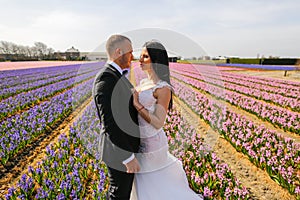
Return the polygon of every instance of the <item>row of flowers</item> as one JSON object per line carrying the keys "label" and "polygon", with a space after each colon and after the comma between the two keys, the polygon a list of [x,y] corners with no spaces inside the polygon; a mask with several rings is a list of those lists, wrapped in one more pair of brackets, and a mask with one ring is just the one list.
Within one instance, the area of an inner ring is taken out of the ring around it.
{"label": "row of flowers", "polygon": [[300,93],[299,85],[297,82],[289,81],[285,81],[276,79],[256,77],[251,76],[247,75],[233,73],[221,71],[219,68],[215,68],[215,70],[210,69],[209,67],[194,65],[187,65],[171,64],[171,68],[178,71],[188,73],[193,76],[197,74],[198,75],[202,75],[201,79],[209,77],[215,78],[216,76],[217,78],[221,77],[224,81],[248,87],[252,89],[258,89],[262,91],[265,91],[269,93],[279,94],[283,96],[295,98],[299,99]]}
{"label": "row of flowers", "polygon": [[[209,83],[219,87],[224,87],[228,90],[234,91],[241,94],[244,94],[251,97],[271,103],[283,108],[288,108],[296,112],[300,111],[300,97],[287,97],[283,95],[276,93],[269,92],[263,91],[254,87],[252,83],[247,85],[246,82],[243,86],[241,82],[242,81],[231,80],[237,82],[232,82],[227,79],[229,78],[226,78],[222,77],[222,82],[220,83],[219,77],[209,75],[205,75],[205,77],[203,80],[203,76],[198,74],[193,74],[189,72],[175,71],[173,71],[180,74],[186,76],[196,79],[200,81]],[[277,90],[273,88],[273,92]],[[263,88],[265,86],[259,85]]]}
{"label": "row of flowers", "polygon": [[0,159],[3,165],[14,155],[21,149],[23,148],[38,136],[43,133],[47,133],[52,130],[52,128],[56,126],[59,121],[63,119],[71,113],[73,109],[77,108],[84,101],[91,96],[92,85],[93,83],[93,78],[92,78],[76,86],[45,101],[40,104],[34,106],[26,111],[21,113],[5,119],[4,121],[0,122]]}
{"label": "row of flowers", "polygon": [[31,90],[39,87],[45,85],[59,81],[76,75],[77,71],[75,69],[71,68],[67,68],[62,71],[64,72],[58,71],[56,71],[51,74],[53,75],[47,74],[38,74],[35,76],[29,76],[23,79],[18,78],[17,80],[12,79],[10,84],[5,84],[2,89],[1,87],[0,98],[4,99],[10,96],[21,93],[22,92]]}
{"label": "row of flowers", "polygon": [[7,85],[9,84],[5,84],[5,87],[1,88],[0,95],[0,100],[4,99],[11,96],[18,94],[22,92],[26,92],[43,86],[55,83],[61,81],[86,73],[90,72],[96,69],[97,70],[96,66],[93,68],[85,68],[85,71],[78,73],[78,66],[74,65],[70,65],[72,66],[64,67],[60,67],[60,69],[56,69],[56,71],[50,70],[45,72],[41,74],[37,74],[34,76],[28,76],[27,78],[23,79],[18,78],[18,80],[12,80],[13,84]]}
{"label": "row of flowers", "polygon": [[34,106],[38,103],[54,96],[57,94],[67,90],[82,82],[90,79],[94,77],[97,72],[98,71],[93,71],[86,74],[84,74],[77,76],[51,84],[37,88],[38,89],[31,90],[27,92],[23,92],[15,96],[10,97],[1,101],[0,104],[0,120],[4,119],[8,116],[18,112],[24,109]]}
{"label": "row of flowers", "polygon": [[[16,85],[25,83],[32,80],[34,81],[40,79],[40,77],[47,76],[48,74],[49,73],[54,75],[58,75],[61,73],[56,74],[58,71],[58,67],[50,67],[45,68],[34,68],[15,70],[8,70],[0,71],[0,78],[6,81],[4,81],[0,83],[0,88],[11,87]],[[67,70],[67,67],[64,69]],[[21,76],[22,78],[22,79],[20,78]]]}
{"label": "row of flowers", "polygon": [[290,111],[290,110],[257,100],[253,98],[231,91],[200,81],[196,79],[181,75],[176,73],[172,73],[172,76],[177,79],[189,84],[198,89],[202,90],[211,94],[243,109],[256,115],[260,118],[280,127],[287,131],[293,132],[299,134],[300,134],[300,114],[296,112]]}
{"label": "row of flowers", "polygon": [[[20,84],[26,83],[30,81],[41,80],[39,79],[51,77],[56,75],[63,74],[63,73],[71,70],[72,71],[74,70],[79,71],[85,69],[89,69],[89,68],[93,69],[95,65],[103,65],[103,62],[91,62],[85,63],[81,62],[80,64],[77,62],[71,61],[73,62],[66,63],[65,61],[65,64],[56,62],[54,63],[47,63],[46,66],[40,65],[43,67],[37,68],[32,68],[18,69],[19,66],[16,66],[16,68],[12,68],[12,70],[8,70],[0,71],[0,79],[5,81],[0,83],[0,87],[2,90],[2,88],[14,86]],[[30,63],[31,64],[24,62],[15,64],[19,65],[21,64],[24,65],[28,64],[33,67],[32,62]],[[41,62],[37,62],[37,66],[41,64]],[[8,63],[9,65],[13,63]]]}
{"label": "row of flowers", "polygon": [[[283,96],[290,97],[298,99],[300,94],[299,85],[292,85],[297,82],[295,82],[289,81],[290,85],[288,84],[283,84],[277,86],[279,87],[276,87],[276,78],[275,80],[275,84],[272,84],[272,82],[269,82],[270,85],[269,85],[262,81],[258,82],[253,81],[256,79],[251,76],[247,76],[243,75],[239,76],[235,75],[230,76],[230,73],[222,73],[222,74],[228,81],[242,85],[244,85],[248,87],[258,89],[262,91],[265,91],[269,93],[279,94]],[[240,77],[239,79],[237,78]]]}
{"label": "row of flowers", "polygon": [[269,130],[263,126],[256,124],[243,116],[227,109],[223,104],[215,102],[212,98],[211,100],[201,93],[176,80],[171,80],[176,93],[190,108],[222,135],[239,151],[243,152],[257,166],[267,171],[271,178],[279,184],[288,189],[291,194],[296,194],[297,198],[300,198],[300,176],[299,172],[300,168],[300,144],[275,132]]}
{"label": "row of flowers", "polygon": [[[231,73],[224,73],[224,75],[234,76],[233,77],[233,78],[238,77],[243,78],[246,80],[248,79],[255,83],[260,83],[264,85],[268,85],[273,87],[277,87],[285,89],[287,89],[287,91],[291,90],[292,91],[294,90],[300,86],[300,83],[298,82],[293,81],[289,80],[284,80],[272,78],[265,77],[261,77],[251,76],[239,74],[240,75],[235,75]],[[299,89],[297,89],[295,90],[299,91]]]}
{"label": "row of flowers", "polygon": [[58,66],[49,67],[41,68],[31,68],[27,69],[13,70],[1,71],[0,74],[0,78],[4,80],[4,81],[0,83],[0,88],[12,87],[18,85],[30,82],[53,77],[57,76],[76,70],[77,72],[80,65],[69,65],[67,66],[62,66],[64,67]]}
{"label": "row of flowers", "polygon": [[[300,83],[298,82],[293,81],[289,80],[284,80],[266,77],[254,76],[249,75],[237,74],[229,72],[222,72],[222,75],[229,76],[233,78],[242,79],[242,80],[244,79],[245,81],[250,80],[251,82],[258,83],[265,85],[269,85],[268,86],[281,88],[295,90],[299,91],[299,89],[297,89],[300,85]],[[195,67],[197,69],[204,67],[202,66],[196,65],[192,66]]]}

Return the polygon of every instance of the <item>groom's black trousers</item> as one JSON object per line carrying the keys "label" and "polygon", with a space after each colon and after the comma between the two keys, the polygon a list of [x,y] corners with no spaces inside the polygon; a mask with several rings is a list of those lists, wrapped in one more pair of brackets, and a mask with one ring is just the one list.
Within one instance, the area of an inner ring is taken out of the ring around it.
{"label": "groom's black trousers", "polygon": [[134,174],[116,170],[112,168],[108,167],[108,175],[110,183],[110,185],[108,191],[108,195],[107,199],[112,200],[129,200],[130,198],[134,176]]}

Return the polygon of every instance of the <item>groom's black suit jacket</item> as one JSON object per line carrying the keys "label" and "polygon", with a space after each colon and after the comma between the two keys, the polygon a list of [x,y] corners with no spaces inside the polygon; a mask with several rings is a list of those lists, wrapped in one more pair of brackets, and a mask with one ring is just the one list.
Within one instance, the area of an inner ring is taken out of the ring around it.
{"label": "groom's black suit jacket", "polygon": [[105,64],[104,68],[97,74],[94,82],[93,95],[101,125],[100,137],[102,137],[99,145],[100,157],[105,162],[108,167],[126,172],[126,167],[121,163],[133,154],[138,152],[140,141],[140,136],[138,124],[138,114],[132,102],[132,94],[131,90],[133,87],[126,77],[121,75],[114,67],[109,64]]}

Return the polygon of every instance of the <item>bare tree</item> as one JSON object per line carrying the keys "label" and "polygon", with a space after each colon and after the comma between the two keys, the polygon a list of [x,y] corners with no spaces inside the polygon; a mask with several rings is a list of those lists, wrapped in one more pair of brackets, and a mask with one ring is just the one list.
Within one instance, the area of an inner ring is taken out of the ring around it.
{"label": "bare tree", "polygon": [[31,47],[27,46],[24,46],[24,49],[26,53],[25,53],[27,57],[32,58],[33,57],[33,53]]}
{"label": "bare tree", "polygon": [[21,49],[20,48],[21,46],[14,43],[11,44],[12,54],[14,54],[14,59],[16,60],[20,59],[21,55],[20,54]]}
{"label": "bare tree", "polygon": [[31,53],[33,58],[38,58],[38,51],[36,47],[37,46],[32,46],[31,48],[30,46]]}
{"label": "bare tree", "polygon": [[22,45],[18,45],[18,50],[19,58],[23,60],[26,60],[29,56],[27,54],[26,47]]}
{"label": "bare tree", "polygon": [[4,54],[12,54],[12,45],[13,43],[5,41],[1,41],[0,46],[1,52]]}
{"label": "bare tree", "polygon": [[53,57],[55,50],[52,48],[47,48],[46,53],[46,54],[48,58],[49,59],[53,58]]}
{"label": "bare tree", "polygon": [[41,42],[35,42],[34,44],[38,53],[38,56],[42,59],[44,58],[47,52],[47,45]]}

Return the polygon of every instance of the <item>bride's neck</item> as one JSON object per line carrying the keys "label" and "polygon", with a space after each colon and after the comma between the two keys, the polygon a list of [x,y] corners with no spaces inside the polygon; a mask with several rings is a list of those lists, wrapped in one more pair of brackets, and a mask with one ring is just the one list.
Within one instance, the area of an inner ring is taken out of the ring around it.
{"label": "bride's neck", "polygon": [[152,82],[156,84],[159,80],[160,80],[156,74],[154,72],[150,71],[148,73],[147,71],[148,79],[152,81],[154,81]]}

